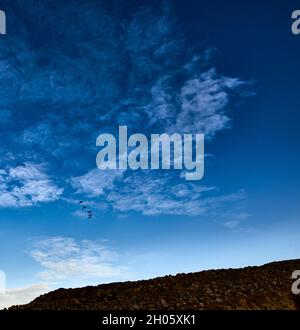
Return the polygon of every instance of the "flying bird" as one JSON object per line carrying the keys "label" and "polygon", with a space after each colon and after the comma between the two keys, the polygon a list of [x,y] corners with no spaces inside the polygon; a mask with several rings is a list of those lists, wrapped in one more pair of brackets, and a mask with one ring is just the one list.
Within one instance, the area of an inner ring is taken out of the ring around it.
{"label": "flying bird", "polygon": [[79,201],[79,203],[82,207],[81,210],[86,212],[88,217],[88,219],[92,219],[93,215],[93,213],[91,209],[88,209],[88,207],[84,205],[86,203],[83,201]]}

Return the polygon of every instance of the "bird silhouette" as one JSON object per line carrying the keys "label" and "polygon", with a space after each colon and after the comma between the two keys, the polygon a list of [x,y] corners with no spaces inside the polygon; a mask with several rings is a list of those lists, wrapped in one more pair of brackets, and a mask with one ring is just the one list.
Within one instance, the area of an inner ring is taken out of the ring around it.
{"label": "bird silhouette", "polygon": [[89,208],[91,207],[86,206],[84,201],[80,200],[79,203],[79,205],[83,206],[81,208],[81,210],[84,212],[86,212],[88,219],[92,219],[93,217],[93,213],[91,209]]}

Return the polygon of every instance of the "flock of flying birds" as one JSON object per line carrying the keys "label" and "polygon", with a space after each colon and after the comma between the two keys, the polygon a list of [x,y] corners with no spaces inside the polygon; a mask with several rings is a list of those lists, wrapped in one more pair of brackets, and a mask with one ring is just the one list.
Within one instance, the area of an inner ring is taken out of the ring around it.
{"label": "flock of flying birds", "polygon": [[85,205],[84,201],[79,201],[79,204],[81,207],[82,212],[86,212],[87,214],[88,219],[92,219],[93,217],[93,213],[91,209],[86,205]]}

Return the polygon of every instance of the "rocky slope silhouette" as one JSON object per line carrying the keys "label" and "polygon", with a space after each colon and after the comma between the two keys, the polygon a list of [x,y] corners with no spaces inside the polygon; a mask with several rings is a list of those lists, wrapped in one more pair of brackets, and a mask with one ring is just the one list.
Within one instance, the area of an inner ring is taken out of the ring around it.
{"label": "rocky slope silhouette", "polygon": [[32,310],[89,310],[156,309],[249,309],[253,310],[260,309],[299,309],[299,297],[292,294],[291,289],[291,275],[293,271],[300,268],[300,259],[294,260],[275,262],[256,267],[249,267],[238,269],[225,269],[204,271],[173,276],[168,276],[147,280],[107,284],[74,289],[60,289],[41,296],[26,305],[10,307],[11,309]]}

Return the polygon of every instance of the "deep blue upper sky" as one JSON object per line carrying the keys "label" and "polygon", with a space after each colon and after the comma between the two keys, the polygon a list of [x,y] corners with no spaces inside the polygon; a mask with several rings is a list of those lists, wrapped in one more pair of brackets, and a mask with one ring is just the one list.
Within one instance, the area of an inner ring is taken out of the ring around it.
{"label": "deep blue upper sky", "polygon": [[[300,148],[299,129],[300,115],[299,80],[300,37],[291,33],[291,13],[300,6],[296,1],[252,2],[230,1],[78,1],[2,1],[1,6],[7,17],[7,35],[0,37],[0,123],[1,135],[0,156],[0,269],[6,272],[8,288],[23,288],[6,298],[6,304],[25,301],[45,291],[61,286],[78,286],[110,281],[144,278],[171,273],[193,271],[215,267],[233,267],[299,257],[299,222]],[[205,175],[203,180],[191,183],[182,179],[179,171],[101,171],[96,168],[96,138],[101,132],[115,133],[119,125],[127,125],[131,133],[150,133],[174,131],[181,133],[205,132]],[[89,222],[78,206],[78,200],[84,200],[94,210],[94,220]]]}

